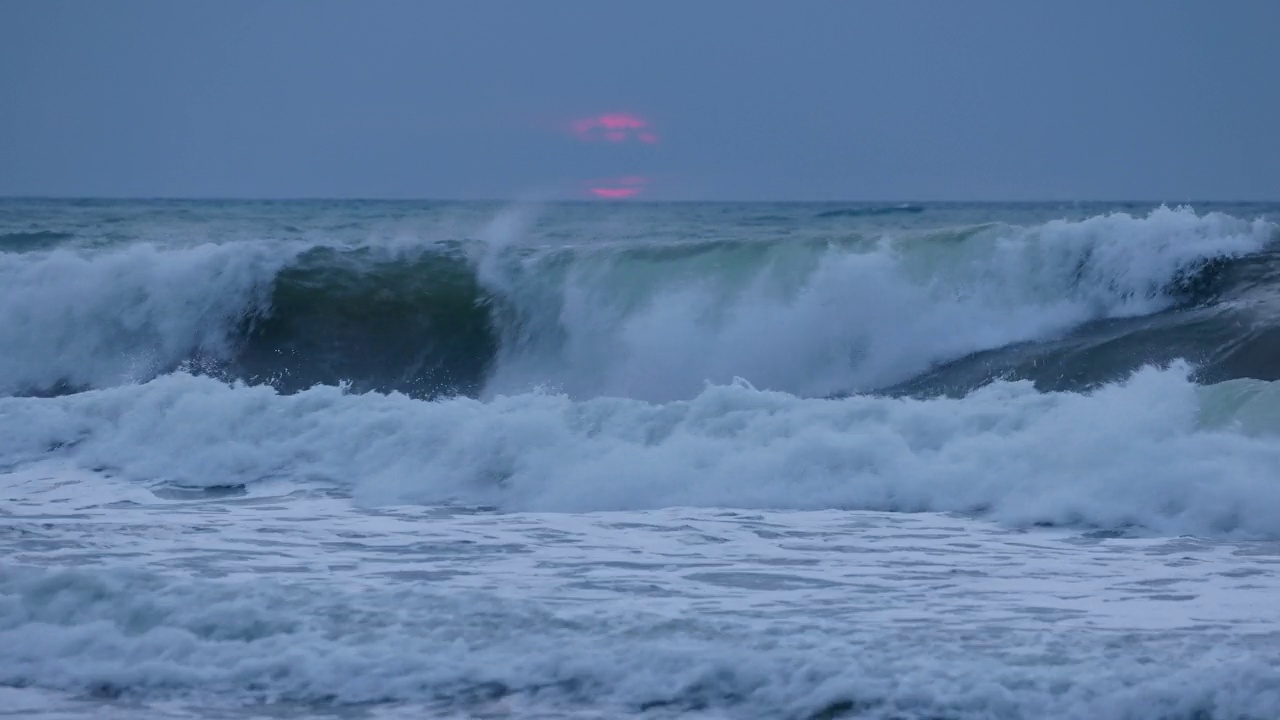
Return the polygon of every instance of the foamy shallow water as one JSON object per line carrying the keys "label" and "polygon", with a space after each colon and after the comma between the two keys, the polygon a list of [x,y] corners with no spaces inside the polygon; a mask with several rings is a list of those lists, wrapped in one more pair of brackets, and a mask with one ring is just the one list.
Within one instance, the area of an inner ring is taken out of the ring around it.
{"label": "foamy shallow water", "polygon": [[62,464],[48,463],[1,476],[0,676],[2,712],[21,717],[531,717],[1264,718],[1280,716],[1279,542],[1132,536],[1049,528],[1019,530],[959,516],[855,511],[749,511],[679,508],[639,512],[501,514],[480,509],[409,506],[362,509],[341,493],[262,484],[250,490],[150,492]]}

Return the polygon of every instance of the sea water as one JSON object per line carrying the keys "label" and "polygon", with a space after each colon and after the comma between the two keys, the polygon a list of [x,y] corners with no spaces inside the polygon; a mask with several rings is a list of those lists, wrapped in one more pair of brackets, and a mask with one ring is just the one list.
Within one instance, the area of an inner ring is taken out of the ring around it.
{"label": "sea water", "polygon": [[1280,224],[1280,206],[1254,205],[628,204],[523,206],[447,203],[3,200],[0,218],[0,718],[514,717],[1258,719],[1280,717]]}

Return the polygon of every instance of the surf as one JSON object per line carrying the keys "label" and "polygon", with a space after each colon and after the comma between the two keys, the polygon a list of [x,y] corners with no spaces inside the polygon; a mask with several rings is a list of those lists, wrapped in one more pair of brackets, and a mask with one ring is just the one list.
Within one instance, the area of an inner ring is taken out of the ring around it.
{"label": "surf", "polygon": [[[444,239],[388,243],[292,239],[161,245],[150,242],[0,253],[0,343],[17,350],[0,359],[0,393],[49,395],[144,381],[179,369],[296,392],[320,384],[430,398],[463,395],[484,398],[548,387],[579,399],[607,395],[659,401],[693,397],[708,383],[725,384],[740,376],[757,387],[811,398],[870,392],[965,392],[997,378],[1030,378],[1046,389],[1084,388],[1123,377],[1148,362],[1204,361],[1212,381],[1262,374],[1267,364],[1248,360],[1266,347],[1275,316],[1268,283],[1277,270],[1275,223],[1163,206],[1141,216],[1122,212],[1022,226],[994,223],[892,231],[858,226],[835,233],[807,228],[796,237],[702,237],[630,229],[612,236],[583,234],[556,241],[516,212]],[[1125,353],[1087,352],[1112,340],[1125,347]],[[1065,364],[1057,375],[1027,370]]]}

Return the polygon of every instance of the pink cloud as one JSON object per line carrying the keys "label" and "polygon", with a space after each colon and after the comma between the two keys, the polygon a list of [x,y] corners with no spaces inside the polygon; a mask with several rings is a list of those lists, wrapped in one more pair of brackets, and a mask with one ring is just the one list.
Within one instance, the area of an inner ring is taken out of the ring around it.
{"label": "pink cloud", "polygon": [[623,188],[614,188],[597,187],[590,188],[590,192],[595,196],[606,199],[622,199],[632,197],[640,193],[640,188],[633,187]]}
{"label": "pink cloud", "polygon": [[630,113],[615,112],[577,119],[570,123],[570,130],[580,141],[589,142],[604,140],[608,142],[619,143],[634,139],[642,143],[652,144],[657,142],[659,136],[651,130],[649,121]]}
{"label": "pink cloud", "polygon": [[600,115],[597,119],[598,123],[605,128],[614,129],[633,129],[647,127],[647,122],[635,116],[628,113],[615,113]]}
{"label": "pink cloud", "polygon": [[604,199],[622,199],[634,197],[642,193],[650,181],[647,177],[636,175],[628,175],[619,177],[596,179],[586,183],[588,192],[593,196]]}

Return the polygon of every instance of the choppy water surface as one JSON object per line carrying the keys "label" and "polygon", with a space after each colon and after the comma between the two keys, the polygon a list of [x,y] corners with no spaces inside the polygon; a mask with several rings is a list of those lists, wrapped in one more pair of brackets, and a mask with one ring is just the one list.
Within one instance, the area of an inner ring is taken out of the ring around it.
{"label": "choppy water surface", "polygon": [[0,716],[56,718],[700,717],[705,718],[1271,718],[1279,716],[1280,373],[1275,206],[679,205],[503,207],[412,203],[149,203],[3,200],[0,212]]}

